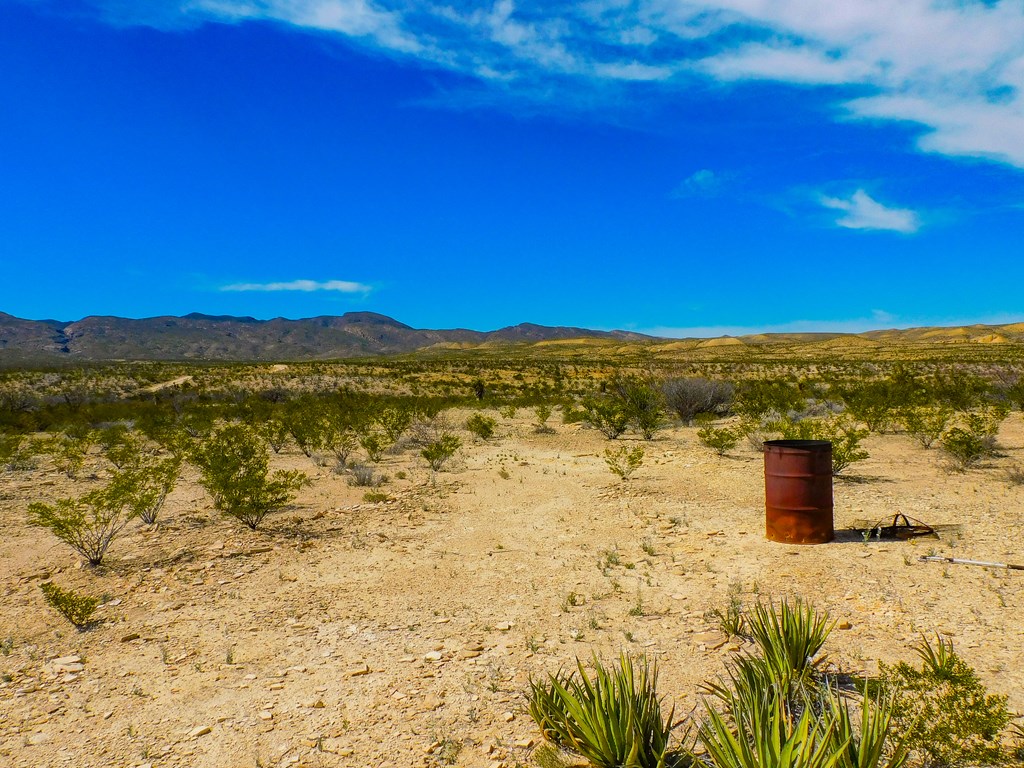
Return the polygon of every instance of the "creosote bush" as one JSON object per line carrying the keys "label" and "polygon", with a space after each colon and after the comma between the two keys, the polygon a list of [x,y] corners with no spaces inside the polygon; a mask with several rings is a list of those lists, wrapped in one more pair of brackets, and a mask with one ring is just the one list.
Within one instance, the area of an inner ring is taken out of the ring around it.
{"label": "creosote bush", "polygon": [[644,450],[642,446],[635,446],[631,448],[627,446],[621,446],[616,450],[609,448],[605,449],[605,461],[610,470],[614,474],[623,480],[628,480],[635,470],[641,466],[644,458]]}
{"label": "creosote bush", "polygon": [[868,431],[859,427],[849,418],[843,415],[839,415],[826,419],[805,419],[798,421],[783,420],[777,424],[784,439],[819,440],[829,441],[832,445],[832,475],[839,475],[852,464],[870,457],[868,452],[860,447],[861,441],[868,435]]}
{"label": "creosote bush", "polygon": [[42,582],[40,588],[46,601],[79,630],[83,630],[90,625],[92,615],[100,603],[100,599],[78,594],[70,590],[63,590],[51,582]]}
{"label": "creosote bush", "polygon": [[497,422],[494,418],[477,413],[469,417],[465,424],[466,429],[483,440],[493,437]]}
{"label": "creosote bush", "polygon": [[78,499],[72,498],[58,499],[52,504],[37,502],[28,505],[29,523],[47,529],[81,555],[92,565],[100,565],[110,545],[121,531],[139,512],[129,504],[129,497],[127,493],[110,486],[89,493]]}
{"label": "creosote bush", "polygon": [[257,433],[246,425],[227,425],[214,432],[204,441],[195,446],[190,457],[200,471],[202,484],[212,496],[216,508],[255,530],[267,515],[279,510],[293,499],[297,490],[309,483],[309,478],[301,472],[278,470],[270,473],[267,448]]}
{"label": "creosote bush", "polygon": [[443,466],[456,452],[461,446],[461,441],[455,436],[451,434],[444,434],[437,440],[429,444],[421,451],[421,455],[427,462],[431,469],[435,472],[440,471]]}
{"label": "creosote bush", "polygon": [[906,735],[906,744],[925,768],[956,768],[963,766],[1004,764],[1010,760],[999,738],[1011,719],[1007,707],[1007,697],[989,694],[974,670],[954,650],[952,642],[938,638],[934,646],[925,637],[914,649],[922,663],[918,669],[902,661],[894,666],[879,663],[881,687],[895,696],[894,726]]}
{"label": "creosote bush", "polygon": [[704,445],[714,450],[718,456],[722,456],[726,455],[728,451],[735,447],[739,440],[740,434],[738,431],[728,427],[714,427],[713,425],[707,424],[698,430],[698,439]]}

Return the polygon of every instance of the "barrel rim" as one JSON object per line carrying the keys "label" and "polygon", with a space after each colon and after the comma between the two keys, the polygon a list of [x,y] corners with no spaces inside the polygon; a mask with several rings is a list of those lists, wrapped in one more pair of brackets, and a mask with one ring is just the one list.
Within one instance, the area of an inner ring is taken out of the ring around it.
{"label": "barrel rim", "polygon": [[832,445],[831,441],[823,440],[784,439],[778,440],[769,440],[763,442],[764,448],[784,448],[805,449],[822,448],[827,447],[831,449]]}

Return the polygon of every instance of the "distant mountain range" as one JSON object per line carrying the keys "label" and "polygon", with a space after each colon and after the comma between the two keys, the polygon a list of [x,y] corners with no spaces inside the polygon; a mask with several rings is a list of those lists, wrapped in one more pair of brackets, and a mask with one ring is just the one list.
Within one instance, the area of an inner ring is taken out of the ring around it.
{"label": "distant mountain range", "polygon": [[296,320],[283,319],[259,320],[249,317],[213,316],[194,313],[181,317],[170,316],[139,319],[130,319],[108,316],[91,316],[75,322],[25,320],[0,312],[0,363],[11,365],[22,362],[126,360],[176,360],[253,361],[327,359],[407,353],[433,347],[474,346],[491,343],[537,342],[571,339],[605,339],[623,341],[654,340],[650,336],[621,331],[599,331],[568,327],[549,327],[525,323],[489,332],[466,330],[420,330],[375,312],[358,312]]}
{"label": "distant mountain range", "polygon": [[745,348],[788,347],[826,352],[831,349],[870,353],[873,348],[908,345],[933,347],[962,343],[985,344],[1024,344],[1024,323],[873,331],[857,334],[821,333],[766,334],[708,339],[665,339],[624,331],[598,331],[572,327],[551,327],[525,323],[488,332],[461,329],[443,330],[416,329],[384,315],[367,312],[293,320],[195,314],[138,319],[94,315],[75,322],[25,320],[0,312],[0,366],[118,360],[289,361],[344,358],[456,349],[500,350],[503,345],[519,343],[543,347],[548,354],[600,348],[607,353],[638,342],[652,353],[689,354],[700,350],[733,357]]}

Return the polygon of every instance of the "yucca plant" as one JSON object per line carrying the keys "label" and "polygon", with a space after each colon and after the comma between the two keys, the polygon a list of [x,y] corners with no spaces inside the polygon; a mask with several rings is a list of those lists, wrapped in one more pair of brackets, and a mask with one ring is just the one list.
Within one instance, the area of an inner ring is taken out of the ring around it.
{"label": "yucca plant", "polygon": [[850,713],[848,703],[840,699],[838,692],[828,691],[833,716],[837,726],[834,732],[833,747],[840,752],[839,768],[902,768],[907,761],[906,734],[902,732],[894,744],[892,738],[895,698],[880,691],[875,697],[865,694],[861,700],[859,725],[855,730]]}
{"label": "yucca plant", "polygon": [[730,698],[727,705],[729,718],[709,707],[707,718],[698,731],[698,739],[707,754],[707,759],[713,768],[833,768],[841,760],[847,745],[836,737],[837,724],[834,718],[819,719],[808,707],[795,720],[783,697],[769,686],[758,695],[751,689]]}
{"label": "yucca plant", "polygon": [[824,644],[834,625],[827,612],[820,613],[808,604],[797,598],[792,605],[784,599],[778,606],[757,604],[752,615],[748,617],[748,634],[758,644],[766,668],[785,696],[794,686],[799,687],[808,682],[814,671],[814,657]]}
{"label": "yucca plant", "polygon": [[955,671],[957,658],[953,648],[952,640],[945,640],[936,635],[937,644],[933,647],[927,638],[923,636],[921,642],[914,646],[914,650],[923,661],[924,669],[937,679],[951,679]]}
{"label": "yucca plant", "polygon": [[676,756],[669,749],[670,734],[678,723],[673,723],[674,708],[664,719],[656,689],[658,672],[656,663],[622,654],[616,667],[608,668],[595,656],[595,677],[590,680],[582,663],[577,659],[577,671],[549,675],[545,681],[531,681],[529,711],[545,738],[562,748],[580,755],[599,768],[662,768],[675,764]]}

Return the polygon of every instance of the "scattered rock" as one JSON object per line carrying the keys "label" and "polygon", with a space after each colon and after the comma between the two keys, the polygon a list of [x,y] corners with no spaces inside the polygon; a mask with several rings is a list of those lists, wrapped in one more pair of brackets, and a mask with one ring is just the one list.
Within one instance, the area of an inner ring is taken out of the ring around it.
{"label": "scattered rock", "polygon": [[204,726],[198,726],[194,728],[187,734],[189,738],[197,738],[211,733],[212,729],[211,726],[206,725]]}

